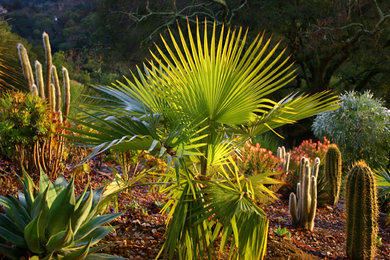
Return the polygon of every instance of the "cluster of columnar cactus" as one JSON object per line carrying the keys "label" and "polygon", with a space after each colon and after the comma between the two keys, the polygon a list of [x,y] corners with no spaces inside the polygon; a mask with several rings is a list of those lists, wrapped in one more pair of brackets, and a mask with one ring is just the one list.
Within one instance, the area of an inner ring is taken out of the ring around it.
{"label": "cluster of columnar cactus", "polygon": [[46,63],[45,61],[46,70],[46,74],[44,78],[41,63],[37,60],[34,64],[35,68],[35,80],[27,52],[25,47],[20,42],[17,46],[23,72],[29,89],[34,95],[38,95],[42,98],[47,100],[51,111],[58,113],[61,120],[68,117],[70,104],[70,82],[68,72],[66,68],[62,67],[63,83],[63,88],[65,99],[63,112],[62,113],[61,89],[56,68],[52,63],[51,47],[50,46],[49,36],[45,32],[42,34]]}
{"label": "cluster of columnar cactus", "polygon": [[278,147],[277,152],[277,156],[279,160],[280,164],[279,166],[283,169],[283,171],[287,172],[289,170],[290,158],[290,153],[287,153],[285,148],[283,145],[282,147]]}
{"label": "cluster of columnar cactus", "polygon": [[[51,119],[53,123],[61,123],[68,118],[70,107],[70,82],[67,68],[62,67],[63,85],[63,96],[56,68],[52,63],[51,47],[48,34],[44,32],[42,35],[45,54],[45,59],[46,75],[43,74],[42,64],[38,61],[34,61],[35,73],[35,80],[27,52],[25,47],[20,42],[17,46],[23,72],[30,92],[35,95],[47,101],[51,112]],[[30,169],[30,173],[39,173],[39,168],[46,172],[52,177],[56,177],[63,168],[64,146],[64,142],[63,129],[55,127],[59,132],[48,140],[37,140],[34,146],[31,159],[34,163],[34,169]],[[64,106],[62,106],[62,97],[64,97]],[[31,148],[24,148],[28,150]]]}
{"label": "cluster of columnar cactus", "polygon": [[297,194],[291,193],[289,200],[289,208],[292,219],[293,225],[300,226],[305,229],[312,231],[314,227],[314,222],[317,204],[317,180],[320,162],[320,158],[316,157],[314,165],[312,169],[311,168],[309,160],[303,157],[301,161],[299,176],[299,181],[297,185]]}
{"label": "cluster of columnar cactus", "polygon": [[342,162],[341,153],[336,144],[331,144],[328,149],[325,158],[324,169],[325,175],[329,188],[329,200],[332,205],[335,206],[337,205],[339,198],[340,190],[342,179]]}
{"label": "cluster of columnar cactus", "polygon": [[346,191],[345,195],[346,199],[347,231],[347,256],[351,259],[374,259],[375,253],[378,226],[377,221],[378,215],[377,196],[376,183],[374,175],[371,170],[364,161],[356,162],[349,173],[347,178]]}

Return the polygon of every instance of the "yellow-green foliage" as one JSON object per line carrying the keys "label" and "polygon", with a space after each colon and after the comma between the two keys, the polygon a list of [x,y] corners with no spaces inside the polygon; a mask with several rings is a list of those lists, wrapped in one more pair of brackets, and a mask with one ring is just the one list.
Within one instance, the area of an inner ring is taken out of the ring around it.
{"label": "yellow-green foliage", "polygon": [[44,101],[40,98],[31,94],[27,94],[20,92],[8,92],[0,101],[0,143],[2,151],[11,159],[15,159],[18,149],[31,147],[32,148],[34,143],[39,140],[45,140],[54,132],[49,121],[50,114]]}

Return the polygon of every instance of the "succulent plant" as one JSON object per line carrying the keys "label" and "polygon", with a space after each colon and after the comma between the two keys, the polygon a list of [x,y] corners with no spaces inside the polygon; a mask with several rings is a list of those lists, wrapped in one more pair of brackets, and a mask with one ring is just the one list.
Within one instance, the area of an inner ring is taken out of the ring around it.
{"label": "succulent plant", "polygon": [[374,259],[377,240],[377,234],[378,226],[377,221],[378,215],[377,194],[375,177],[371,170],[364,161],[357,161],[348,174],[346,188],[346,193],[347,237],[347,256],[351,259]]}
{"label": "succulent plant", "polygon": [[93,259],[103,255],[107,258],[107,255],[94,253],[107,245],[101,245],[94,247],[104,236],[114,229],[112,226],[102,226],[120,215],[122,213],[99,215],[102,207],[102,196],[103,188],[94,191],[90,186],[86,187],[80,196],[76,198],[74,192],[74,179],[69,184],[61,174],[53,184],[41,170],[39,189],[35,186],[28,174],[24,171],[22,180],[23,186],[23,191],[19,191],[18,198],[9,195],[0,197],[0,201],[5,213],[0,215],[0,237],[8,243],[0,243],[0,253],[11,259],[30,259],[31,257],[39,259],[83,259],[87,257]]}
{"label": "succulent plant", "polygon": [[[42,35],[45,55],[45,75],[43,75],[42,64],[38,61],[34,61],[36,85],[34,81],[34,77],[27,51],[21,42],[17,46],[23,73],[30,91],[33,95],[38,96],[47,102],[51,113],[49,120],[53,124],[53,128],[57,130],[50,139],[43,142],[38,141],[32,145],[33,149],[33,161],[35,169],[29,169],[29,173],[39,175],[40,167],[52,178],[57,177],[64,167],[64,162],[68,153],[64,144],[66,140],[65,131],[61,126],[69,124],[68,120],[71,99],[70,94],[70,82],[68,72],[66,68],[62,68],[63,82],[63,87],[61,88],[56,67],[52,63],[52,59],[49,35],[45,31]],[[19,151],[25,154],[31,153],[28,151]]]}
{"label": "succulent plant", "polygon": [[308,230],[312,231],[314,227],[314,223],[315,215],[317,204],[317,178],[320,164],[320,160],[317,156],[314,166],[311,172],[309,160],[303,157],[301,160],[300,172],[299,181],[297,185],[297,196],[293,193],[290,194],[289,203],[289,210],[292,217],[292,221],[294,225],[300,226]]}
{"label": "succulent plant", "polygon": [[339,198],[340,189],[342,180],[342,157],[341,153],[339,149],[336,144],[331,144],[328,149],[325,158],[324,171],[329,188],[329,198],[330,202],[333,206],[337,205]]}
{"label": "succulent plant", "polygon": [[290,171],[289,170],[290,160],[290,153],[286,153],[286,150],[284,146],[280,147],[278,147],[277,152],[277,156],[280,162],[280,167],[286,172]]}

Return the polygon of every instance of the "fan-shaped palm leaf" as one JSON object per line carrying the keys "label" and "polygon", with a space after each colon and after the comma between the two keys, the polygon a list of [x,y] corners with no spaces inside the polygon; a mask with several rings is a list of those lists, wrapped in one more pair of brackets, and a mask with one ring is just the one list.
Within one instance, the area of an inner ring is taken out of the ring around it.
{"label": "fan-shaped palm leaf", "polygon": [[102,107],[92,106],[87,113],[89,120],[77,122],[93,129],[91,132],[77,130],[86,136],[74,140],[93,146],[95,154],[114,147],[134,149],[134,141],[145,141],[143,149],[160,148],[160,155],[167,154],[175,163],[175,172],[165,177],[177,182],[165,188],[171,199],[163,209],[170,208],[167,240],[163,247],[165,253],[171,257],[176,253],[185,258],[211,257],[214,242],[221,233],[221,251],[230,239],[231,257],[257,259],[264,257],[268,223],[265,214],[255,203],[255,198],[273,195],[264,185],[275,183],[267,176],[245,178],[228,156],[234,151],[233,147],[250,137],[280,126],[329,110],[336,109],[338,105],[337,97],[327,92],[311,95],[291,95],[280,101],[269,100],[268,95],[294,80],[294,73],[288,58],[284,58],[284,51],[275,55],[278,46],[269,49],[270,39],[266,40],[263,35],[258,35],[250,45],[246,45],[247,33],[240,28],[233,30],[223,28],[218,37],[215,23],[209,40],[207,23],[202,34],[198,25],[193,32],[188,24],[187,37],[179,27],[177,39],[170,31],[170,41],[162,38],[163,48],[156,46],[157,52],[152,52],[152,59],[122,84],[98,88],[106,94],[103,101],[111,101]]}

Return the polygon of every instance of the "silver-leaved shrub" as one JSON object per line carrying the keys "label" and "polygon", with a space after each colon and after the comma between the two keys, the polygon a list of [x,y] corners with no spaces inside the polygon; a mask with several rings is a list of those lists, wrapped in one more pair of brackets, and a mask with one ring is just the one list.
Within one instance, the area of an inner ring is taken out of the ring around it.
{"label": "silver-leaved shrub", "polygon": [[319,138],[326,137],[338,145],[342,152],[344,164],[347,168],[355,161],[362,159],[366,161],[372,168],[386,167],[388,164],[390,148],[390,110],[386,108],[381,100],[373,97],[373,94],[369,91],[362,93],[351,91],[340,95],[341,105],[338,110],[323,113],[318,115],[315,119],[312,125],[312,129],[315,135]]}

